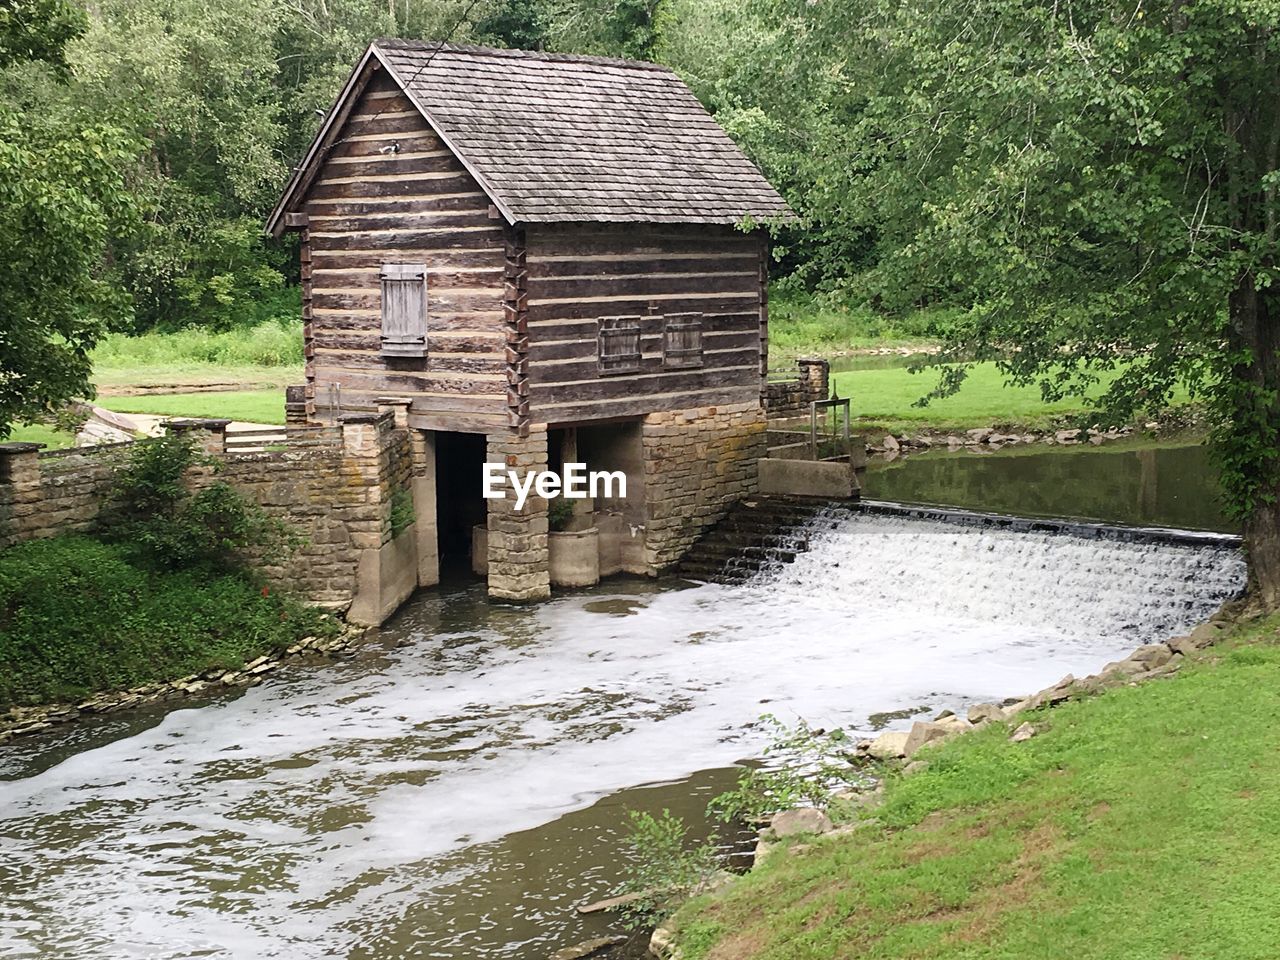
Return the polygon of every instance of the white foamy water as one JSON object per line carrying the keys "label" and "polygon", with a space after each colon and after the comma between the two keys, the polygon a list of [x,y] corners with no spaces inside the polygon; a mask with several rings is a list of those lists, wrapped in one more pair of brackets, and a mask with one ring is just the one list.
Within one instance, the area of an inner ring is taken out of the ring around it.
{"label": "white foamy water", "polygon": [[[424,596],[395,628],[409,642],[332,666],[298,667],[234,699],[169,713],[155,726],[75,753],[43,770],[16,747],[0,748],[0,801],[0,956],[102,958],[405,956],[484,956],[467,934],[445,933],[422,905],[469,868],[460,851],[544,824],[626,786],[675,778],[749,757],[760,747],[759,714],[865,729],[870,714],[926,705],[933,710],[1033,692],[1067,673],[1088,674],[1137,645],[1190,627],[1244,585],[1239,552],[978,530],[915,520],[835,515],[816,522],[808,554],[744,587],[663,588],[623,583],[526,609],[491,607],[469,592]],[[525,956],[495,948],[487,956]],[[537,864],[523,882],[537,884]]]}

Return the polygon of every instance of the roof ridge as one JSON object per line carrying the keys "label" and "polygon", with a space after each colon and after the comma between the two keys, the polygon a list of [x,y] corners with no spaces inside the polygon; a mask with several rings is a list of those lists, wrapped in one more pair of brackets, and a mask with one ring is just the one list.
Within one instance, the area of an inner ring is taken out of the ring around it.
{"label": "roof ridge", "polygon": [[489,56],[537,60],[552,62],[572,62],[655,71],[674,74],[670,67],[646,61],[591,55],[489,47],[428,40],[418,40],[402,38],[378,38],[373,41],[374,46],[391,49],[431,52],[438,49],[448,53],[459,53],[478,56]]}

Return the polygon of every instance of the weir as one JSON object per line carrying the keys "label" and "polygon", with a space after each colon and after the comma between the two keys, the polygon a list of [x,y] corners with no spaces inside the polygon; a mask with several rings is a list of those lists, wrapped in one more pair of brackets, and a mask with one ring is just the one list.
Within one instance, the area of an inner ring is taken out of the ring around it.
{"label": "weir", "polygon": [[[1216,567],[1226,556],[1238,556],[1242,538],[1221,533],[1105,524],[1069,519],[1030,518],[926,505],[913,505],[882,501],[826,501],[806,498],[760,497],[742,502],[688,551],[679,572],[692,579],[730,584],[747,582],[767,571],[776,574],[803,555],[813,554],[803,567],[864,568],[888,577],[919,547],[919,536],[952,536],[973,547],[975,536],[987,537],[984,549],[1022,535],[1037,543],[1053,540],[1097,541],[1134,547],[1137,551],[1112,550],[1146,558],[1187,553],[1172,548],[1204,548],[1206,565]],[[871,543],[891,533],[896,541],[877,557],[868,553]]]}

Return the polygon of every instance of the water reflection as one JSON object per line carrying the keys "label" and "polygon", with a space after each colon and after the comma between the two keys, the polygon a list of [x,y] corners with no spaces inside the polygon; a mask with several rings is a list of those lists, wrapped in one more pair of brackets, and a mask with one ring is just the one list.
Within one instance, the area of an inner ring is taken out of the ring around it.
{"label": "water reflection", "polygon": [[1158,446],[1117,444],[1100,447],[1026,446],[993,451],[932,451],[911,455],[889,463],[874,461],[866,473],[863,494],[869,498],[952,506],[1015,515],[1090,519],[1104,522],[1238,533],[1238,528],[1223,516],[1216,476],[1205,447],[1199,444]]}

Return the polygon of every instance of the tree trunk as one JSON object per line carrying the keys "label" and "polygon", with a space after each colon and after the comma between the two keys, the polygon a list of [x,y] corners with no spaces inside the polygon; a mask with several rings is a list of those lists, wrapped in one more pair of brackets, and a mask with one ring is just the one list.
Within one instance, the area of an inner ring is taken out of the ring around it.
{"label": "tree trunk", "polygon": [[1280,383],[1280,306],[1269,292],[1256,290],[1253,275],[1245,275],[1231,298],[1230,309],[1233,330],[1238,346],[1248,348],[1252,361],[1238,366],[1234,372],[1236,378],[1257,388],[1257,392],[1241,391],[1237,414],[1238,429],[1253,425],[1268,445],[1256,464],[1259,472],[1253,506],[1244,524],[1244,534],[1249,558],[1252,586],[1259,600],[1269,609],[1280,608],[1280,448]]}

